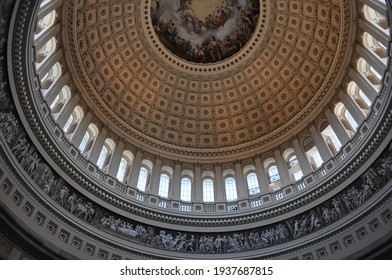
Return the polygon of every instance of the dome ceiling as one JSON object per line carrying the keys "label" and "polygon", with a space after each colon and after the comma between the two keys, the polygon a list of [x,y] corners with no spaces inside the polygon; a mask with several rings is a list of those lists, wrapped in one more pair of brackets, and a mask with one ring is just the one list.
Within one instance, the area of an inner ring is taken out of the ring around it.
{"label": "dome ceiling", "polygon": [[[317,107],[323,106],[320,102],[345,66],[342,62],[346,47],[342,38],[348,33],[349,23],[343,20],[347,7],[341,6],[341,1],[245,1],[170,1],[89,1],[80,0],[71,2],[66,24],[73,27],[66,36],[69,43],[71,65],[86,94],[85,98],[106,116],[110,123],[125,131],[129,136],[147,140],[162,146],[173,145],[187,149],[231,149],[235,147],[255,147],[289,133]],[[184,36],[189,36],[188,44],[196,47],[204,44],[204,58],[195,50],[190,50],[193,55],[189,56],[172,44],[185,41]],[[225,28],[229,30],[233,41],[237,32],[247,39],[238,48],[232,52],[226,52],[227,34]],[[218,23],[222,26],[212,26],[211,18],[217,22],[222,14],[228,18]],[[221,47],[209,46],[214,37],[222,42]],[[173,35],[164,30],[165,24],[175,27]],[[180,22],[181,17],[187,17],[188,23]],[[195,25],[196,19],[200,21],[201,30]],[[211,13],[210,19],[202,17]]]}

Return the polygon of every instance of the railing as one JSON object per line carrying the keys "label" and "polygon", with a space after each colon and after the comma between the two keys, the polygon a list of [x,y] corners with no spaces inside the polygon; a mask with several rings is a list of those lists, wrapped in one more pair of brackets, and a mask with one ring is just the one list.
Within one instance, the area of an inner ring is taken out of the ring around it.
{"label": "railing", "polygon": [[128,187],[124,185],[117,182],[116,182],[115,186],[115,190],[118,192],[125,194],[127,193],[127,191]]}
{"label": "railing", "polygon": [[304,182],[302,180],[301,182],[295,183],[293,186],[293,187],[294,192],[297,192],[302,190],[306,188],[306,186]]}
{"label": "railing", "polygon": [[180,206],[180,211],[187,212],[191,212],[192,210],[192,205],[193,207],[192,203],[181,203]]}
{"label": "railing", "polygon": [[203,208],[204,212],[208,212],[206,213],[212,212],[216,212],[216,205],[214,204],[206,204],[202,205],[204,206]]}
{"label": "railing", "polygon": [[171,201],[167,200],[160,199],[158,203],[158,206],[162,208],[170,208],[170,202]]}
{"label": "railing", "polygon": [[238,204],[239,203],[228,203],[226,206],[226,210],[229,211],[237,211],[239,209]]}
{"label": "railing", "polygon": [[257,198],[249,200],[249,204],[251,208],[254,208],[262,206],[263,203],[261,198]]}
{"label": "railing", "polygon": [[148,195],[144,194],[138,192],[136,195],[136,199],[141,202],[145,202],[149,201],[147,200],[147,196]]}

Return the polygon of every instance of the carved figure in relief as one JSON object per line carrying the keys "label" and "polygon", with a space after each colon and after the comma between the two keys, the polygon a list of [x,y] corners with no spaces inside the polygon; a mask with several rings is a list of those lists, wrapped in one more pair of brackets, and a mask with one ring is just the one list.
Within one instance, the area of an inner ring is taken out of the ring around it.
{"label": "carved figure in relief", "polygon": [[15,117],[11,112],[9,113],[0,112],[0,131],[1,131],[4,138],[9,145],[12,141],[17,135],[18,130],[19,128],[19,124]]}
{"label": "carved figure in relief", "polygon": [[331,219],[332,217],[331,212],[328,208],[324,207],[322,207],[322,216],[326,224],[327,222],[327,224],[331,223]]}
{"label": "carved figure in relief", "polygon": [[194,251],[194,248],[196,240],[194,235],[191,235],[191,238],[188,240],[185,248],[184,251]]}
{"label": "carved figure in relief", "polygon": [[[17,142],[13,147],[11,150],[12,154],[13,152],[16,158],[22,150],[27,146],[27,142],[26,138],[20,138]],[[28,149],[27,150],[28,152]]]}
{"label": "carved figure in relief", "polygon": [[88,203],[79,203],[75,212],[76,216],[81,217],[86,221],[90,221],[95,212],[91,202],[86,202]]}
{"label": "carved figure in relief", "polygon": [[301,220],[300,228],[300,232],[301,236],[306,234],[306,233],[308,230],[308,217],[305,215],[304,215]]}
{"label": "carved figure in relief", "polygon": [[222,244],[223,240],[220,236],[219,234],[215,239],[214,243],[215,249],[217,253],[221,253],[222,251]]}
{"label": "carved figure in relief", "polygon": [[68,197],[67,202],[67,210],[71,212],[72,214],[77,205],[76,203],[77,195],[73,192],[71,196]]}
{"label": "carved figure in relief", "polygon": [[340,217],[344,214],[343,213],[341,209],[341,206],[339,205],[341,205],[338,199],[334,197],[332,200],[333,209],[338,217]]}
{"label": "carved figure in relief", "polygon": [[349,211],[353,210],[354,208],[353,201],[352,203],[351,198],[349,198],[347,194],[343,194],[342,197],[343,202],[346,209]]}
{"label": "carved figure in relief", "polygon": [[55,185],[57,181],[56,182],[52,176],[44,185],[43,190],[46,194],[50,196],[54,187],[54,185]]}
{"label": "carved figure in relief", "polygon": [[296,238],[301,234],[300,229],[300,222],[297,220],[294,221],[293,237]]}
{"label": "carved figure in relief", "polygon": [[207,238],[205,236],[201,236],[199,239],[199,247],[198,251],[202,253],[205,253],[205,246]]}
{"label": "carved figure in relief", "polygon": [[312,212],[311,210],[310,217],[310,231],[318,230],[321,226],[321,225],[320,221],[318,217],[313,210]]}
{"label": "carved figure in relief", "polygon": [[63,185],[55,196],[55,201],[57,201],[60,205],[64,206],[64,205],[67,200],[69,194],[69,190],[68,187]]}
{"label": "carved figure in relief", "polygon": [[33,155],[29,154],[26,164],[24,167],[28,174],[31,175],[32,175],[36,168],[37,168],[40,161],[41,160],[36,152],[35,151]]}
{"label": "carved figure in relief", "polygon": [[4,98],[5,96],[6,98],[7,93],[5,91],[5,87],[7,83],[2,81],[0,83],[0,99]]}
{"label": "carved figure in relief", "polygon": [[369,184],[362,184],[361,201],[361,203],[365,202],[373,193]]}

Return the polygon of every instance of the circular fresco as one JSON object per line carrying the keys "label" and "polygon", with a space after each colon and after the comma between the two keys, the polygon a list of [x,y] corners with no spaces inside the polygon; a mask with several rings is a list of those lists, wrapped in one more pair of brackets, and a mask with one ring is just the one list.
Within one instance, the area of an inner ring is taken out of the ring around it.
{"label": "circular fresco", "polygon": [[153,0],[151,3],[151,18],[156,34],[165,47],[177,56],[188,61],[196,63],[214,63],[227,59],[240,51],[250,39],[256,28],[260,12],[260,5],[259,0],[167,0]]}

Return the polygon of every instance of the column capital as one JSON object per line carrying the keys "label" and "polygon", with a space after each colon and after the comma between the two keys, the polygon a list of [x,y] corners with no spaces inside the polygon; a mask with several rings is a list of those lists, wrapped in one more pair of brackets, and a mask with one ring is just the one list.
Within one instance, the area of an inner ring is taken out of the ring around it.
{"label": "column capital", "polygon": [[259,153],[255,153],[252,157],[253,159],[260,158],[261,158],[261,154]]}

